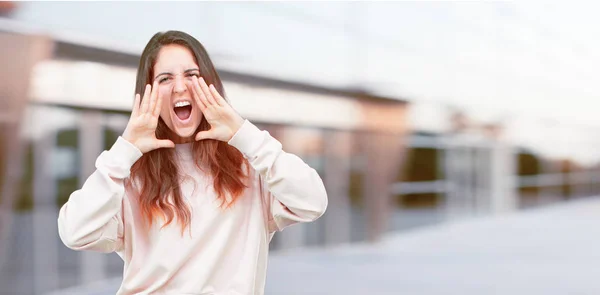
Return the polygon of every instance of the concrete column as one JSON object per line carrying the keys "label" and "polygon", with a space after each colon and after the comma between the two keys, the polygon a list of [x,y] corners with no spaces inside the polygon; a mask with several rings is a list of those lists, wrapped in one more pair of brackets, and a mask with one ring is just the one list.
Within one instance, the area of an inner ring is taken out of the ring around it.
{"label": "concrete column", "polygon": [[[307,235],[307,224],[299,223],[288,227],[284,230],[277,233],[277,248],[282,250],[300,248],[306,245]],[[282,143],[284,151],[292,153],[302,158],[306,161],[306,157],[303,155],[304,149],[295,133],[297,131],[291,128],[285,129],[277,128],[269,133],[279,140]],[[300,134],[299,137],[303,137]]]}
{"label": "concrete column", "polygon": [[34,142],[33,196],[34,200],[33,225],[33,245],[34,281],[33,281],[35,293],[38,294],[57,289],[59,285],[58,252],[58,229],[57,225],[58,211],[56,207],[56,194],[57,192],[56,181],[52,172],[52,162],[56,144],[56,133],[50,132]]}
{"label": "concrete column", "polygon": [[492,167],[491,184],[491,210],[493,214],[501,214],[516,210],[518,205],[518,193],[519,189],[515,184],[516,169],[518,162],[518,156],[514,148],[502,142],[497,142],[492,149],[491,163]]}
{"label": "concrete column", "polygon": [[451,185],[451,189],[446,206],[447,212],[447,218],[452,219],[462,218],[466,216],[470,213],[473,206],[472,193],[473,180],[471,176],[473,167],[472,156],[472,151],[470,147],[465,145],[464,140],[459,134],[453,135],[447,139],[448,143],[445,160],[446,170],[446,175]]}
{"label": "concrete column", "polygon": [[[79,180],[79,187],[82,187],[87,178],[96,170],[95,165],[95,159],[99,156],[103,149],[103,129],[102,112],[94,110],[82,111],[79,124],[79,132],[78,141],[80,159]],[[106,255],[88,251],[79,252],[81,256],[81,283],[85,284],[104,279],[105,275]]]}
{"label": "concrete column", "polygon": [[2,53],[0,57],[0,63],[3,67],[0,71],[0,271],[3,267],[8,245],[8,237],[12,224],[12,210],[14,199],[17,193],[17,183],[21,176],[23,143],[20,134],[21,122],[28,99],[32,70],[38,62],[49,57],[52,51],[52,42],[47,38],[40,36],[26,36],[12,33],[0,32],[0,44],[2,44]]}
{"label": "concrete column", "polygon": [[364,186],[365,191],[364,196],[367,220],[367,241],[374,242],[378,241],[385,232],[391,215],[391,212],[394,208],[391,197],[391,188],[404,162],[406,149],[405,136],[401,134],[377,134],[371,133],[363,136],[363,142],[365,147],[366,161],[366,170]]}
{"label": "concrete column", "polygon": [[463,185],[465,200],[464,207],[465,217],[470,217],[475,213],[476,203],[476,169],[477,165],[476,158],[476,148],[473,146],[466,143],[462,148],[464,155],[463,161],[465,161],[465,168],[463,172],[464,178],[464,187]]}
{"label": "concrete column", "polygon": [[491,191],[490,187],[492,170],[496,168],[491,165],[491,154],[493,147],[492,147],[486,143],[483,143],[475,149],[475,161],[476,165],[474,166],[475,186],[475,214],[480,215],[484,215],[489,213],[491,208]]}
{"label": "concrete column", "polygon": [[352,138],[350,132],[336,131],[328,131],[325,137],[325,154],[326,158],[325,167],[325,176],[324,180],[328,193],[329,204],[325,218],[325,241],[326,245],[332,245],[350,242],[350,234],[351,224],[349,192],[350,170],[350,161],[352,142]]}
{"label": "concrete column", "polygon": [[459,188],[459,181],[456,167],[457,157],[459,156],[455,144],[451,136],[444,138],[444,147],[445,145],[443,160],[444,172],[446,184],[446,192],[444,200],[444,209],[446,218],[451,219],[457,215]]}

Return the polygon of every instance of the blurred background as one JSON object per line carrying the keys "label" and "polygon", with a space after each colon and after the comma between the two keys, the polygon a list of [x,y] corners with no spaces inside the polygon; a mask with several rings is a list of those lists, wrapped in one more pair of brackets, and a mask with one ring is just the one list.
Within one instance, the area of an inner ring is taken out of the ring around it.
{"label": "blurred background", "polygon": [[314,223],[296,225],[274,236],[266,294],[600,294],[598,262],[600,210],[600,131],[598,71],[600,64],[600,27],[596,18],[600,4],[591,2],[367,2],[7,2],[0,4],[0,294],[115,294],[124,265],[117,255],[70,251],[59,240],[56,221],[59,208],[94,170],[95,158],[121,135],[129,118],[139,57],[147,41],[158,31],[182,30],[198,38],[208,50],[224,81],[226,94],[237,111],[281,141],[286,151],[297,154],[320,173],[327,187],[330,205],[325,215]]}

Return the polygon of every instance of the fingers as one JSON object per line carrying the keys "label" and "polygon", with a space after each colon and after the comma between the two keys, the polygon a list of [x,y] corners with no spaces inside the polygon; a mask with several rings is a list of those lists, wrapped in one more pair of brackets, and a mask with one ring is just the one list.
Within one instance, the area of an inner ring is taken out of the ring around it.
{"label": "fingers", "polygon": [[195,138],[196,141],[199,141],[205,139],[212,139],[214,138],[213,133],[211,130],[207,130],[209,131],[204,131],[198,132]]}
{"label": "fingers", "polygon": [[215,100],[220,106],[224,106],[226,103],[225,99],[219,93],[213,83],[209,87],[210,90],[212,95],[215,99]]}
{"label": "fingers", "polygon": [[174,148],[175,146],[174,142],[173,142],[170,140],[158,140],[156,146],[156,148]]}
{"label": "fingers", "polygon": [[202,113],[206,110],[207,106],[205,102],[204,103],[205,99],[201,90],[200,87],[199,83],[197,79],[193,79],[192,84],[192,91],[196,102],[201,109]]}
{"label": "fingers", "polygon": [[202,77],[197,78],[199,79],[194,79],[192,88],[195,94],[197,95],[198,99],[197,103],[203,108],[201,109],[207,108],[212,106],[216,107],[217,106],[223,106],[227,103],[223,97],[219,94],[216,88],[212,83],[209,88],[206,82]]}
{"label": "fingers", "polygon": [[155,108],[154,107],[153,114],[152,112],[153,117],[158,118],[158,117],[160,114],[162,106],[162,100],[163,102],[162,96],[158,95],[158,96]]}
{"label": "fingers", "polygon": [[158,90],[157,89],[157,82],[155,81],[152,86],[151,90],[149,107],[147,111],[148,113],[153,114],[154,114],[157,103]]}
{"label": "fingers", "polygon": [[202,91],[208,102],[207,106],[218,106],[218,105],[213,96],[208,86],[205,81],[201,76],[199,79],[200,89],[201,87]]}
{"label": "fingers", "polygon": [[140,110],[140,94],[136,94],[132,110],[132,116],[134,116],[134,117],[138,115]]}
{"label": "fingers", "polygon": [[158,86],[156,81],[155,83],[153,91],[155,90],[156,94],[155,94],[157,98],[156,99],[155,107],[154,107],[152,115],[154,116],[152,117],[158,118],[158,115],[159,117],[162,106],[162,101],[163,103],[162,95],[159,95]]}
{"label": "fingers", "polygon": [[144,114],[148,112],[150,100],[150,96],[151,88],[150,84],[147,84],[145,88],[144,97],[143,95],[141,110],[140,109],[140,114]]}

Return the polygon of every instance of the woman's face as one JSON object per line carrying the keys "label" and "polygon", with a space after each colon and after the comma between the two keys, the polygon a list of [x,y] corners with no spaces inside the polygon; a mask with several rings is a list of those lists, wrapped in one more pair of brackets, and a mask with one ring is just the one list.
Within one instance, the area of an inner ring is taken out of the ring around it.
{"label": "woman's face", "polygon": [[180,143],[193,141],[193,136],[201,121],[203,115],[199,108],[196,104],[192,94],[192,79],[200,77],[199,68],[190,50],[184,46],[172,44],[164,46],[160,49],[157,60],[154,66],[154,76],[152,80],[158,82],[158,94],[162,99],[162,104],[160,116],[166,124],[178,137],[173,139],[175,143]]}

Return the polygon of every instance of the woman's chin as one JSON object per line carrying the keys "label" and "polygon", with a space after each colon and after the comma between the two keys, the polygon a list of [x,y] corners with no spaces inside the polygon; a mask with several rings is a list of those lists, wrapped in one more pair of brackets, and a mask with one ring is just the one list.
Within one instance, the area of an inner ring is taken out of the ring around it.
{"label": "woman's chin", "polygon": [[197,128],[197,126],[194,127],[193,125],[185,126],[178,126],[174,124],[175,125],[171,130],[178,138],[187,140],[191,138],[192,142],[194,140],[195,132]]}
{"label": "woman's chin", "polygon": [[192,119],[186,122],[176,121],[177,119],[173,120],[170,128],[174,135],[180,139],[186,141],[184,142],[194,141],[196,133],[200,120],[195,120],[195,118],[190,118]]}
{"label": "woman's chin", "polygon": [[187,128],[176,128],[175,133],[177,136],[183,139],[192,138],[194,137],[196,128],[189,127]]}

